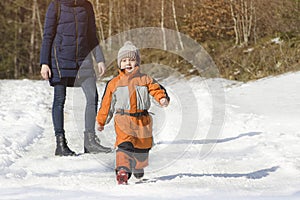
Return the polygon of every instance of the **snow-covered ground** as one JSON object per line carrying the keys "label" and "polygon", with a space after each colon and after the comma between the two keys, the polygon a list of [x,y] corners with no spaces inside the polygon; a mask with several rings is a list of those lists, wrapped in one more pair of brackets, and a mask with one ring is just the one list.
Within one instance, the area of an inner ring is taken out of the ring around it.
{"label": "snow-covered ground", "polygon": [[[146,168],[145,181],[141,182],[133,177],[129,181],[129,185],[117,185],[115,180],[114,165],[115,154],[83,154],[83,109],[84,99],[80,88],[68,90],[68,98],[66,103],[65,126],[69,147],[81,155],[74,157],[54,157],[55,142],[51,117],[52,89],[46,81],[16,80],[0,80],[0,199],[142,199],[284,199],[300,199],[300,129],[300,72],[263,79],[245,84],[220,79],[204,80],[197,78],[189,80],[180,80],[168,79],[163,82],[171,97],[171,105],[166,108],[159,108],[153,103],[155,144],[150,154],[150,165]],[[105,146],[113,146],[115,137],[112,123],[101,133],[97,133]],[[214,87],[224,86],[223,92],[216,94]],[[102,94],[105,83],[98,83],[100,96]]]}

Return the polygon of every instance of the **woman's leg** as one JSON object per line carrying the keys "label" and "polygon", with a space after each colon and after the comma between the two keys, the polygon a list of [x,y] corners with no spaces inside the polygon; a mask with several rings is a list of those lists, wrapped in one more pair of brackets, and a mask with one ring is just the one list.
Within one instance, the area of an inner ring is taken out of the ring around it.
{"label": "woman's leg", "polygon": [[63,85],[55,85],[54,88],[54,97],[52,111],[52,119],[54,128],[55,136],[59,136],[64,135],[65,131],[64,128],[64,107],[66,96],[66,86],[62,84]]}
{"label": "woman's leg", "polygon": [[60,156],[71,156],[75,155],[75,152],[70,149],[67,145],[67,142],[65,137],[64,122],[64,107],[66,96],[66,79],[63,79],[61,84],[57,85],[54,86],[54,98],[52,110],[52,117],[54,128],[56,139],[56,146],[55,155]]}
{"label": "woman's leg", "polygon": [[90,77],[85,80],[81,83],[81,86],[85,95],[86,99],[85,117],[85,121],[84,142],[84,152],[87,153],[108,153],[112,151],[112,149],[107,147],[102,146],[99,139],[95,134],[95,126],[97,110],[98,99],[98,95],[96,85],[96,81],[94,77]]}
{"label": "woman's leg", "polygon": [[85,117],[85,133],[95,133],[95,123],[97,111],[98,98],[98,94],[96,86],[96,82],[94,77],[90,77],[83,81],[81,85],[82,88],[86,98]]}

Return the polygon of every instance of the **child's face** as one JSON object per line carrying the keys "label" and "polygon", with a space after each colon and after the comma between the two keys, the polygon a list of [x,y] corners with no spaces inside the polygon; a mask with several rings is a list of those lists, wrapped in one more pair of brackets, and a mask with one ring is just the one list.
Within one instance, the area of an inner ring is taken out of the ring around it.
{"label": "child's face", "polygon": [[121,70],[125,69],[125,72],[130,73],[133,71],[137,63],[135,58],[123,58],[121,61],[120,66]]}

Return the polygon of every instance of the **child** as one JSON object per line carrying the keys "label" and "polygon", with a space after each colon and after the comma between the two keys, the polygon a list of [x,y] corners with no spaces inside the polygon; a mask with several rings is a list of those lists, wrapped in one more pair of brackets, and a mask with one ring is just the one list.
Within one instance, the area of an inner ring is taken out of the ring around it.
{"label": "child", "polygon": [[148,112],[150,105],[150,99],[149,94],[152,95],[159,104],[164,107],[168,106],[169,98],[164,88],[148,75],[140,73],[139,69],[140,61],[140,57],[139,50],[128,40],[120,50],[119,50],[117,59],[119,70],[119,75],[115,77],[107,83],[106,89],[103,96],[100,108],[97,115],[98,129],[100,131],[104,130],[104,125],[109,123],[115,111],[114,123],[116,134],[116,141],[115,146],[117,146],[116,157],[116,177],[118,184],[126,184],[132,173],[137,178],[142,178],[144,174],[144,169],[148,164],[148,159],[149,151],[152,146],[152,119]]}

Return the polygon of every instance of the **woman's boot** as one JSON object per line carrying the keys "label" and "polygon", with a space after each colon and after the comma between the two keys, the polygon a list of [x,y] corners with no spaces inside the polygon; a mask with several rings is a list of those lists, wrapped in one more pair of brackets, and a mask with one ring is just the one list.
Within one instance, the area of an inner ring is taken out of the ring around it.
{"label": "woman's boot", "polygon": [[70,150],[71,149],[67,146],[67,142],[64,135],[58,135],[60,136],[56,136],[56,143],[57,147],[56,145],[55,155],[58,156],[72,156],[76,155],[74,151]]}
{"label": "woman's boot", "polygon": [[84,153],[107,153],[112,152],[112,149],[107,147],[101,146],[99,138],[94,134],[96,133],[85,133],[84,136]]}

